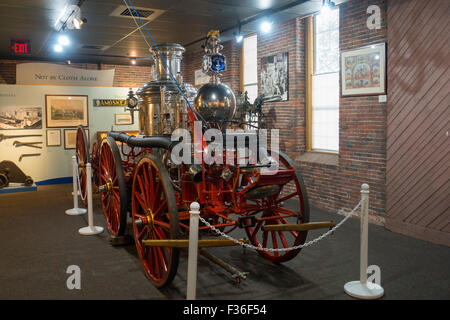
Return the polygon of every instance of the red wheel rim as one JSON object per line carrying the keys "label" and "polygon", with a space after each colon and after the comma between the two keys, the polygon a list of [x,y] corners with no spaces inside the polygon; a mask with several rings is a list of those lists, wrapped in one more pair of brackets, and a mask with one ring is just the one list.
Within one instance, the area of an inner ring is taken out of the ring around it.
{"label": "red wheel rim", "polygon": [[114,156],[111,148],[106,141],[101,146],[101,153],[99,167],[100,185],[108,185],[110,186],[107,191],[102,192],[101,198],[103,210],[110,232],[114,235],[118,235],[120,224],[120,203],[119,184]]}
{"label": "red wheel rim", "polygon": [[78,128],[77,132],[76,141],[76,154],[78,166],[78,174],[80,185],[80,192],[82,200],[86,205],[87,202],[87,171],[85,165],[89,162],[88,155],[88,149],[87,145],[86,136],[82,128]]}
{"label": "red wheel rim", "polygon": [[168,212],[168,199],[161,174],[152,160],[148,158],[144,158],[137,165],[133,181],[132,196],[132,206],[133,228],[135,241],[138,253],[146,274],[155,285],[159,287],[164,285],[168,280],[172,271],[173,255],[173,249],[166,247],[154,247],[144,246],[142,240],[161,239],[171,239],[171,227],[170,218]]}
{"label": "red wheel rim", "polygon": [[[250,202],[250,215],[254,215],[260,219],[254,227],[246,228],[247,235],[253,245],[265,248],[281,249],[296,246],[305,242],[307,234],[306,230],[302,232],[294,231],[263,231],[261,226],[276,224],[291,224],[309,222],[309,210],[305,201],[307,201],[306,195],[302,195],[302,189],[296,175],[294,173],[292,180],[281,188],[277,194],[263,199]],[[298,254],[301,249],[276,252],[258,250],[258,253],[272,262],[284,262],[290,260]],[[281,154],[279,158],[281,169],[295,169]],[[286,201],[291,204],[286,206]]]}
{"label": "red wheel rim", "polygon": [[92,151],[91,160],[93,176],[93,181],[97,186],[100,185],[99,168],[99,145],[98,141],[95,141],[92,145]]}

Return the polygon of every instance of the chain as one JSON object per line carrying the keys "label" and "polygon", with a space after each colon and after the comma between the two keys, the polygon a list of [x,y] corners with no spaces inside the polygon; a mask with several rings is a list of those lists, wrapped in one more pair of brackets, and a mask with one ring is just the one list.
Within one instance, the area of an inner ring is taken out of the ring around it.
{"label": "chain", "polygon": [[251,249],[270,252],[283,252],[288,251],[295,250],[307,247],[323,239],[332,233],[336,230],[349,219],[360,206],[361,204],[361,200],[354,208],[351,212],[348,213],[345,218],[341,220],[341,221],[328,231],[317,238],[303,244],[288,248],[281,248],[277,249],[269,248],[263,248],[261,245],[257,246],[251,245],[240,241],[232,237],[217,229],[203,218],[200,215],[199,218],[204,224],[210,228],[219,235],[228,239],[241,246]]}
{"label": "chain", "polygon": [[81,185],[79,177],[79,171],[78,162],[76,162],[77,164],[77,172],[76,176],[78,187],[78,188],[82,201],[85,201],[86,197],[86,194],[83,198],[83,193],[81,189]]}

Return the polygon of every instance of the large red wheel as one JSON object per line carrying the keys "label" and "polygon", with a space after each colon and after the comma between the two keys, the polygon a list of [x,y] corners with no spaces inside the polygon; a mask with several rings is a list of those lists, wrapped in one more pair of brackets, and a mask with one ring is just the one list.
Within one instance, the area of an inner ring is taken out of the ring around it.
{"label": "large red wheel", "polygon": [[91,159],[92,169],[93,181],[96,186],[99,186],[100,181],[99,170],[100,147],[100,143],[96,140],[92,145]]}
{"label": "large red wheel", "polygon": [[178,239],[180,232],[178,222],[178,214],[176,201],[173,188],[168,173],[159,160],[152,155],[146,155],[136,165],[133,179],[132,194],[132,206],[133,228],[135,241],[138,253],[147,277],[151,280],[154,285],[159,288],[171,283],[176,274],[179,260],[179,249],[175,248],[161,247],[151,247],[143,245],[143,240],[170,239]]}
{"label": "large red wheel", "polygon": [[[253,227],[246,228],[246,232],[249,239],[253,245],[265,248],[288,248],[302,244],[306,241],[307,235],[307,231],[262,231],[263,225],[284,224],[296,224],[309,222],[309,208],[308,199],[304,183],[298,170],[288,156],[280,152],[279,155],[279,170],[294,170],[291,180],[282,186],[279,191],[261,199],[246,201],[249,208],[249,215],[255,216],[257,224]],[[273,252],[258,250],[258,253],[265,258],[276,263],[284,262],[292,259],[299,253],[301,249],[278,252]],[[270,154],[274,155],[274,151]]]}
{"label": "large red wheel", "polygon": [[125,233],[127,209],[127,193],[124,174],[120,152],[114,139],[107,137],[102,142],[100,148],[99,171],[99,183],[102,188],[101,201],[108,228],[111,234],[115,236],[121,236]]}
{"label": "large red wheel", "polygon": [[78,176],[80,184],[80,192],[83,203],[87,205],[87,174],[86,165],[89,161],[89,140],[87,136],[85,131],[82,126],[79,126],[77,130],[76,141],[76,154],[78,166]]}

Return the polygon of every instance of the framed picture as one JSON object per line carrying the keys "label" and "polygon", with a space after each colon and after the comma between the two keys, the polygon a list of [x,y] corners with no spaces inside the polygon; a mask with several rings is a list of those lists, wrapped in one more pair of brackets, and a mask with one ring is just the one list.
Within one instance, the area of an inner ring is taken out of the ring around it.
{"label": "framed picture", "polygon": [[46,132],[46,144],[48,147],[53,146],[61,146],[61,133],[60,129],[48,129]]}
{"label": "framed picture", "polygon": [[341,52],[341,92],[342,96],[375,95],[386,94],[386,48],[385,43],[377,44]]}
{"label": "framed picture", "polygon": [[122,113],[120,114],[115,114],[115,125],[131,125],[132,123],[132,118],[130,113]]}
{"label": "framed picture", "polygon": [[[64,148],[67,149],[75,149],[76,147],[76,143],[77,129],[64,129]],[[89,129],[84,129],[88,138],[89,140]]]}
{"label": "framed picture", "polygon": [[88,95],[46,95],[46,124],[47,128],[60,127],[76,127],[80,125],[87,127],[89,126],[88,115]]}
{"label": "framed picture", "polygon": [[288,79],[289,81],[288,64],[288,52],[284,52],[276,55],[261,58],[261,72],[260,76],[261,82],[261,93],[264,94],[265,101],[287,101],[289,98],[289,86]]}
{"label": "framed picture", "polygon": [[0,109],[0,130],[21,129],[42,129],[42,108],[33,106],[2,106]]}

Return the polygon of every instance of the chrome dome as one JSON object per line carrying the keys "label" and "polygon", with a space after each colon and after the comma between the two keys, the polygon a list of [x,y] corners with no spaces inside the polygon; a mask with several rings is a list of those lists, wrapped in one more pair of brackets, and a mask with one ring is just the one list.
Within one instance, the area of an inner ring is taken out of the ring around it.
{"label": "chrome dome", "polygon": [[236,110],[236,101],[235,96],[231,89],[226,85],[222,83],[210,83],[202,86],[199,90],[195,100],[194,107],[197,113],[206,121],[210,122],[226,120],[231,120]]}

